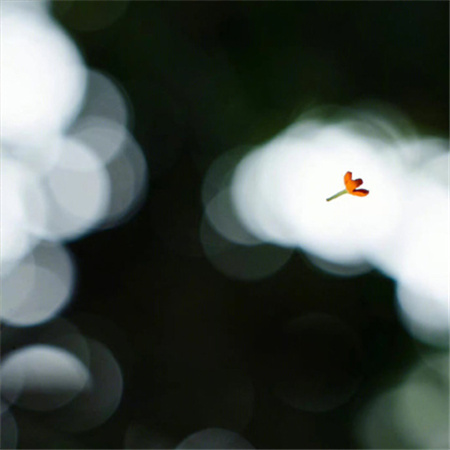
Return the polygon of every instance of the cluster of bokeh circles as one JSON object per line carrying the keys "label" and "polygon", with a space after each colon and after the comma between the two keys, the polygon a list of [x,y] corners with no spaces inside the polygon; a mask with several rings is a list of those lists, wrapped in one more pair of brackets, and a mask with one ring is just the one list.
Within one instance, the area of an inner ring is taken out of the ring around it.
{"label": "cluster of bokeh circles", "polygon": [[[295,249],[300,249],[314,265],[327,272],[340,276],[355,276],[376,268],[396,281],[399,313],[408,330],[418,339],[433,345],[447,344],[448,261],[446,251],[449,239],[448,196],[448,140],[436,137],[418,136],[404,118],[386,109],[375,111],[361,109],[320,120],[320,112],[308,114],[271,141],[252,151],[234,151],[224,154],[212,164],[204,179],[203,192],[205,215],[201,236],[206,255],[217,268],[231,277],[245,279],[261,279],[280,269]],[[362,178],[370,194],[363,198],[348,195],[330,202],[324,200],[344,188],[343,175],[351,170],[356,178]]]}
{"label": "cluster of bokeh circles", "polygon": [[[120,86],[106,74],[87,68],[79,50],[67,33],[52,17],[47,1],[25,2],[2,2],[2,77],[1,81],[2,141],[2,200],[1,271],[2,297],[1,321],[10,331],[3,336],[3,346],[14,348],[4,355],[0,372],[2,383],[1,415],[3,448],[16,448],[21,433],[11,407],[42,413],[57,429],[72,432],[89,430],[105,422],[118,407],[123,391],[123,374],[117,358],[105,344],[84,335],[76,326],[57,317],[71,301],[76,283],[76,263],[64,244],[97,230],[117,226],[125,221],[136,211],[145,195],[148,179],[146,162],[142,150],[129,131],[130,105]],[[36,340],[25,339],[26,345],[10,345],[10,339],[22,342],[17,336],[25,335],[30,328],[46,324]]]}
{"label": "cluster of bokeh circles", "polygon": [[[373,105],[345,112],[324,110],[307,113],[281,134],[256,149],[235,149],[220,156],[211,166],[204,179],[202,194],[205,214],[199,231],[204,253],[214,267],[231,279],[259,281],[281,270],[293,253],[299,251],[317,268],[335,276],[354,277],[376,269],[395,281],[399,319],[418,344],[422,357],[391,390],[381,390],[363,406],[354,423],[355,439],[365,448],[445,448],[448,444],[448,339],[449,335],[448,274],[449,217],[448,212],[448,139],[420,135],[400,113]],[[3,448],[17,448],[21,432],[14,409],[40,413],[53,428],[69,434],[91,430],[106,422],[119,407],[124,387],[123,368],[114,352],[103,342],[93,339],[70,322],[57,317],[71,302],[76,284],[76,262],[64,244],[96,231],[125,223],[138,209],[148,186],[147,166],[142,150],[130,132],[131,105],[120,85],[107,74],[88,68],[72,39],[52,18],[47,1],[2,2],[2,201],[1,270],[2,296],[1,321],[11,332],[5,335],[3,344],[14,338],[21,344],[4,356],[0,373],[2,381],[1,416]],[[312,412],[329,411],[347,402],[359,388],[360,375],[345,373],[331,391],[326,377],[311,390],[314,375],[297,366],[300,356],[306,361],[305,343],[314,338],[323,349],[325,374],[342,369],[342,361],[333,358],[332,349],[342,349],[358,356],[358,342],[349,326],[331,316],[312,314],[288,322],[285,333],[295,337],[296,346],[290,348],[279,372],[273,374],[275,396],[294,409]],[[218,428],[201,429],[180,442],[140,423],[131,423],[124,433],[124,448],[254,448],[235,431]],[[327,204],[325,199],[343,188],[343,176],[350,170],[371,193],[365,198],[345,196]],[[79,30],[90,31],[109,26],[125,12],[127,2],[113,2],[108,14],[88,23],[78,23]],[[246,422],[252,414],[253,392],[250,380],[238,381],[239,405],[247,395],[248,408],[242,413]],[[16,339],[20,334],[45,323],[36,339]],[[80,447],[75,438],[72,448]]]}
{"label": "cluster of bokeh circles", "polygon": [[[78,326],[59,316],[72,300],[76,281],[76,262],[64,244],[93,232],[120,225],[136,212],[145,196],[148,183],[147,165],[141,149],[127,128],[132,111],[125,92],[111,76],[86,67],[79,50],[64,29],[51,17],[48,1],[24,2],[2,2],[2,208],[1,265],[2,298],[1,321],[9,331],[3,335],[3,346],[13,349],[4,355],[0,372],[2,382],[1,411],[1,448],[15,448],[30,435],[34,446],[37,442],[70,448],[83,447],[76,435],[102,425],[118,410],[124,390],[124,366],[108,345],[93,338]],[[178,448],[254,448],[237,433],[222,428],[209,428],[198,431],[178,442],[138,423],[130,423],[123,436],[124,448],[156,448],[169,445]],[[124,12],[127,2],[115,2],[107,16],[97,16],[91,21],[76,23],[79,30],[89,31],[108,26]],[[48,438],[38,425],[16,420],[14,409],[37,414],[57,433]],[[88,316],[84,319],[106,329],[114,326],[101,318]],[[114,329],[112,342],[120,338],[120,330]]]}
{"label": "cluster of bokeh circles", "polygon": [[[279,271],[295,251],[299,251],[317,269],[339,277],[354,277],[376,269],[393,280],[396,286],[396,305],[401,322],[417,343],[423,357],[393,392],[381,392],[367,408],[355,426],[355,438],[366,448],[399,448],[419,445],[429,449],[448,445],[448,413],[449,265],[448,256],[449,240],[448,139],[439,137],[420,135],[400,112],[379,104],[365,105],[344,111],[333,108],[321,108],[303,115],[285,131],[257,148],[237,150],[224,154],[213,163],[204,178],[203,191],[204,217],[200,235],[205,254],[213,265],[226,276],[243,280],[260,280]],[[363,198],[349,195],[327,202],[327,198],[344,188],[344,174],[350,170],[355,178],[362,178],[369,195]],[[288,404],[296,404],[295,397],[302,390],[297,379],[297,387],[282,394]],[[425,423],[416,412],[424,407],[433,418]],[[304,398],[299,406],[304,410]]]}

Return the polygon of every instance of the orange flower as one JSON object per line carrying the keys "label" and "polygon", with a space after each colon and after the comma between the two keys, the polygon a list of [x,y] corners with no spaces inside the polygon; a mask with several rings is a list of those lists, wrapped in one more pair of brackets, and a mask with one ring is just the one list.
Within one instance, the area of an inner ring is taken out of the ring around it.
{"label": "orange flower", "polygon": [[368,195],[369,191],[365,189],[355,189],[363,184],[363,180],[361,179],[352,180],[352,172],[348,171],[344,177],[344,182],[346,189],[339,192],[326,200],[330,201],[342,195],[346,194],[350,194],[356,196],[363,197]]}

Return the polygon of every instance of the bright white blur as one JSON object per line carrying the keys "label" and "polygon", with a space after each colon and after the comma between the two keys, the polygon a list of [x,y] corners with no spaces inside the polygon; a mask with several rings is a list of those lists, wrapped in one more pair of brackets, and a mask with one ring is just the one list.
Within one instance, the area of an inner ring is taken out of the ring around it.
{"label": "bright white blur", "polygon": [[[448,167],[448,142],[443,139],[418,136],[401,114],[379,108],[372,111],[358,110],[325,121],[312,114],[306,115],[275,138],[250,152],[231,152],[219,158],[205,176],[203,191],[206,221],[229,244],[243,249],[267,243],[288,249],[299,248],[312,264],[329,273],[341,276],[354,276],[376,268],[399,283],[398,298],[400,317],[411,334],[419,340],[440,346],[448,337],[449,230]],[[346,171],[351,171],[354,178],[363,178],[362,187],[371,192],[365,197],[346,195],[329,202],[325,199],[345,188],[343,178]],[[206,242],[202,231],[205,254],[218,269],[228,276],[236,277],[219,263],[216,254]],[[241,273],[251,272],[249,260]],[[261,272],[259,279],[274,272]]]}
{"label": "bright white blur", "polygon": [[[127,220],[137,209],[146,191],[147,181],[146,162],[140,147],[126,128],[130,114],[130,106],[121,88],[105,74],[90,70],[86,67],[76,46],[49,14],[46,2],[2,2],[1,76],[2,144],[2,213],[1,256],[3,293],[1,319],[12,326],[33,326],[53,319],[69,303],[75,281],[72,259],[65,257],[69,264],[61,264],[60,257],[66,251],[57,244],[80,238],[96,229],[115,226]],[[46,245],[53,249],[55,259],[49,258],[43,266],[38,256]]]}
{"label": "bright white blur", "polygon": [[[2,226],[1,231],[1,266],[2,302],[0,321],[18,333],[22,327],[44,326],[49,335],[46,343],[21,348],[6,354],[1,369],[3,402],[1,410],[2,448],[15,448],[20,444],[20,431],[9,406],[45,412],[52,425],[64,430],[81,431],[101,425],[116,411],[122,395],[123,385],[121,368],[112,353],[103,344],[86,339],[69,324],[58,325],[57,317],[70,303],[76,282],[76,263],[63,244],[99,229],[116,226],[126,221],[138,208],[146,192],[148,174],[146,161],[141,148],[127,129],[133,112],[122,88],[106,74],[90,70],[85,64],[80,52],[70,37],[50,15],[49,1],[1,1],[1,144],[2,150],[1,181]],[[116,15],[95,27],[105,27],[119,19],[124,9],[120,4]]]}
{"label": "bright white blur", "polygon": [[34,326],[47,321],[52,318],[67,305],[70,299],[75,279],[75,272],[73,259],[65,247],[58,244],[51,244],[41,243],[25,258],[20,261],[2,282],[2,303],[1,316],[2,320],[9,325],[18,326]]}
{"label": "bright white blur", "polygon": [[[239,215],[247,226],[262,239],[287,246],[300,247],[320,257],[336,263],[351,264],[365,261],[365,248],[377,247],[382,239],[386,237],[399,221],[400,193],[397,187],[392,188],[390,179],[396,179],[395,171],[383,165],[382,149],[370,140],[357,135],[344,125],[326,125],[319,122],[301,122],[250,155],[238,165],[232,184],[232,197]],[[355,177],[364,179],[364,186],[372,192],[364,199],[348,195],[327,203],[326,198],[343,189],[343,176],[350,169]]]}
{"label": "bright white blur", "polygon": [[75,118],[80,110],[86,88],[87,72],[78,50],[64,30],[59,26],[44,12],[38,9],[17,6],[12,2],[2,2],[1,57],[1,82],[2,140],[9,142],[31,143],[45,139],[53,134],[63,132]]}

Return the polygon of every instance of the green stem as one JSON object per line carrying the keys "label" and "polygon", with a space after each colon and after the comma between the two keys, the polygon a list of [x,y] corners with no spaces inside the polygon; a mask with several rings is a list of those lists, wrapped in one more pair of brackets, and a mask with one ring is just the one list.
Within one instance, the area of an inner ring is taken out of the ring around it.
{"label": "green stem", "polygon": [[339,197],[343,195],[348,193],[349,192],[345,189],[341,191],[334,195],[329,198],[326,199],[327,202]]}

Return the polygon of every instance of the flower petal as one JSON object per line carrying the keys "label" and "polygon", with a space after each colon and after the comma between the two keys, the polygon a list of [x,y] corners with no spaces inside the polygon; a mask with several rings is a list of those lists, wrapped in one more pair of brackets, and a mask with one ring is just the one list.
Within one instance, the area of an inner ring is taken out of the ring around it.
{"label": "flower petal", "polygon": [[351,181],[352,177],[352,172],[349,171],[348,170],[344,176],[344,182],[346,186],[348,182]]}
{"label": "flower petal", "polygon": [[352,180],[351,178],[352,176],[352,172],[347,172],[344,177],[344,180],[346,188],[349,193],[351,193],[358,187],[362,184],[363,184],[363,180],[361,179]]}
{"label": "flower petal", "polygon": [[357,188],[357,186],[354,180],[349,180],[345,185],[348,192],[351,193]]}
{"label": "flower petal", "polygon": [[361,197],[367,196],[369,193],[369,191],[365,189],[356,189],[358,190],[354,190],[351,192],[349,192],[353,195]]}

